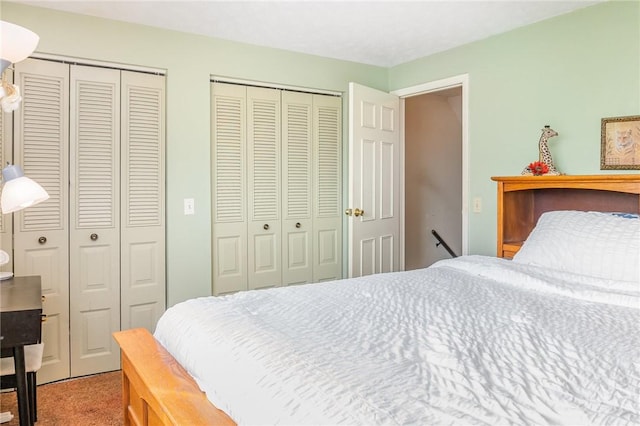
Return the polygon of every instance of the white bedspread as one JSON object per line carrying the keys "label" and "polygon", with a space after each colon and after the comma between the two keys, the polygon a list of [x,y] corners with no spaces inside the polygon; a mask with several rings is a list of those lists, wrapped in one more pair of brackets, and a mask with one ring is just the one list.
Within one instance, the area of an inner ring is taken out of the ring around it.
{"label": "white bedspread", "polygon": [[426,269],[295,287],[238,293],[231,296],[194,299],[171,307],[162,317],[154,335],[192,375],[211,401],[240,424],[347,424],[351,425],[520,424],[640,424],[640,283],[606,282],[538,269],[497,258],[470,256],[442,261]]}

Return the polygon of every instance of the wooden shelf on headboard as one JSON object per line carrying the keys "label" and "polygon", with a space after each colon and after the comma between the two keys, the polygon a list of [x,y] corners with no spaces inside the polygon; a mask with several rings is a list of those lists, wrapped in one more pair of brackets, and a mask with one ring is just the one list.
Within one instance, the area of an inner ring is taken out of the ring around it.
{"label": "wooden shelf on headboard", "polygon": [[555,210],[607,211],[634,213],[640,213],[640,174],[630,175],[612,175],[515,176],[490,178],[498,183],[497,205],[497,256],[509,258],[513,257],[536,224],[538,219],[542,213]]}

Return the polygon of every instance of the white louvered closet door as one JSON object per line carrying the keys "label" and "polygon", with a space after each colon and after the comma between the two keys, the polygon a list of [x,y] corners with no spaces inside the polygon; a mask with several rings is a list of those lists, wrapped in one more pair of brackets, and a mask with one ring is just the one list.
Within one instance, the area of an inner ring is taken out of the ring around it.
{"label": "white louvered closet door", "polygon": [[313,171],[312,162],[312,109],[313,95],[306,93],[282,91],[282,153],[283,187],[282,254],[283,260],[282,279],[283,285],[301,284],[313,282],[312,242],[313,230],[312,215],[313,211],[312,204],[312,175]]}
{"label": "white louvered closet door", "polygon": [[211,84],[212,114],[212,211],[213,293],[217,295],[244,290],[306,283],[342,278],[341,152],[342,148],[341,97],[313,94],[216,82]]}
{"label": "white louvered closet door", "polygon": [[[4,168],[9,163],[13,163],[13,118],[12,113],[7,113],[0,109],[0,168]],[[8,255],[12,256],[13,245],[12,214],[0,214],[0,249],[4,250]],[[12,259],[4,265],[0,265],[0,271],[5,272],[13,272],[13,262]],[[8,82],[13,82],[13,73],[11,69],[6,69],[4,75]]]}
{"label": "white louvered closet door", "polygon": [[244,290],[248,289],[247,258],[247,205],[246,126],[246,86],[218,83],[212,83],[211,88],[211,101],[212,117],[211,124],[212,146],[211,150],[212,160],[212,201],[213,233],[212,244],[213,260],[212,264],[213,292],[216,295]]}
{"label": "white louvered closet door", "polygon": [[44,346],[43,366],[38,372],[38,380],[43,383],[69,377],[69,280],[68,257],[68,187],[69,65],[34,59],[28,59],[15,64],[15,81],[20,86],[23,99],[20,108],[14,112],[14,162],[23,166],[25,174],[42,185],[51,196],[48,200],[14,214],[14,262],[15,274],[19,276],[36,275],[41,276],[42,290],[44,298],[43,311],[47,318],[41,327]]}
{"label": "white louvered closet door", "polygon": [[120,230],[119,226],[120,206],[120,70],[73,65],[71,69],[70,96],[71,125],[70,132],[70,278],[71,310],[70,314],[71,354],[71,376],[77,376],[118,369],[120,360],[118,347],[110,334],[120,329]]}
{"label": "white louvered closet door", "polygon": [[340,97],[321,95],[313,95],[313,127],[314,131],[313,142],[314,164],[313,174],[315,178],[314,184],[313,245],[313,281],[317,282],[342,278],[342,185],[341,174],[342,162],[341,158],[342,148],[342,101]]}
{"label": "white louvered closet door", "polygon": [[280,90],[252,87],[247,87],[247,132],[248,198],[248,288],[253,289],[280,286],[282,282],[281,255],[281,168],[280,164],[281,124]]}
{"label": "white louvered closet door", "polygon": [[164,163],[165,127],[164,94],[165,80],[164,76],[122,71],[122,80],[121,195],[122,199],[121,220],[121,329],[144,327],[153,333],[157,321],[165,309],[165,216]]}

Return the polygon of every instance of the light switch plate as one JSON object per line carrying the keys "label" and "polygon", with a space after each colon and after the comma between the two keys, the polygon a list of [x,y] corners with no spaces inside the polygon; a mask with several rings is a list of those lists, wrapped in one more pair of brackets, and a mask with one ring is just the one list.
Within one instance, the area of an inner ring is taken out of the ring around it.
{"label": "light switch plate", "polygon": [[189,199],[184,199],[184,214],[187,215],[191,215],[195,214],[195,208],[194,199],[192,198],[187,198]]}
{"label": "light switch plate", "polygon": [[477,197],[473,198],[473,212],[476,213],[481,213],[482,211],[482,200],[480,197]]}

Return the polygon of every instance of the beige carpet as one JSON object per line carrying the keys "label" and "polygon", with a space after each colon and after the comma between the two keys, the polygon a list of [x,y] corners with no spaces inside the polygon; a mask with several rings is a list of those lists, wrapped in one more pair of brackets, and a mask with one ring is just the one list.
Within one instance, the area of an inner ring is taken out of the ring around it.
{"label": "beige carpet", "polygon": [[[122,392],[121,385],[121,372],[117,371],[42,385],[38,387],[38,426],[61,425],[107,426],[124,424],[121,405]],[[2,392],[0,396],[0,412],[10,411],[15,417],[9,422],[1,424],[7,426],[19,425],[17,405],[15,392]]]}

